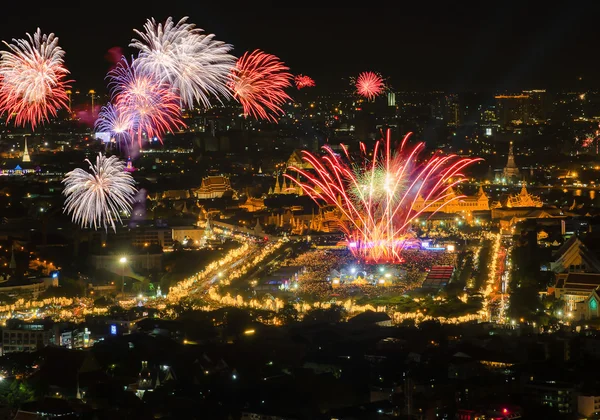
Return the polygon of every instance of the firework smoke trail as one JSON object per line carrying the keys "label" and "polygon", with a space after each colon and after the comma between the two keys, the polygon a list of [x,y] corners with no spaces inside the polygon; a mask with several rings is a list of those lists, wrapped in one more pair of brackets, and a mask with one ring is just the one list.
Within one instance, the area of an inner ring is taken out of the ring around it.
{"label": "firework smoke trail", "polygon": [[153,74],[137,67],[137,60],[133,60],[131,66],[124,57],[108,74],[109,82],[113,104],[127,121],[132,121],[130,132],[131,139],[137,138],[138,144],[141,148],[142,142],[142,134],[146,134],[148,138],[156,137],[162,142],[162,135],[169,131],[174,131],[185,125],[181,118],[180,98],[172,87],[166,82],[158,80]]}
{"label": "firework smoke trail", "polygon": [[133,199],[136,192],[135,183],[130,173],[125,171],[125,163],[119,160],[117,156],[106,157],[100,153],[97,157],[95,166],[89,160],[85,160],[89,165],[89,172],[78,168],[66,174],[62,182],[66,186],[62,193],[66,196],[64,212],[71,215],[73,222],[79,224],[83,227],[92,227],[96,229],[103,227],[107,230],[109,226],[116,232],[115,218],[121,223],[120,212],[130,213]]}
{"label": "firework smoke trail", "polygon": [[381,76],[373,72],[361,72],[356,80],[356,85],[357,93],[362,96],[370,100],[374,98],[382,93],[385,87],[384,82]]}
{"label": "firework smoke trail", "polygon": [[346,235],[352,254],[368,263],[402,262],[400,254],[406,241],[411,235],[410,228],[415,219],[424,213],[434,213],[453,201],[464,197],[452,194],[452,188],[464,180],[461,171],[481,158],[461,158],[455,155],[435,155],[425,162],[419,162],[419,157],[425,148],[422,142],[411,148],[406,147],[410,134],[406,135],[397,150],[392,150],[391,133],[388,129],[385,139],[376,142],[371,159],[366,153],[366,148],[361,146],[362,157],[360,162],[353,162],[346,148],[342,147],[343,154],[337,154],[328,146],[324,146],[325,156],[318,157],[308,152],[303,152],[303,159],[314,168],[314,172],[293,167],[289,168],[304,178],[298,182],[294,176],[286,175],[290,180],[297,183],[316,202],[334,206],[340,215],[340,227]]}
{"label": "firework smoke trail", "polygon": [[58,45],[58,39],[53,33],[46,35],[38,28],[34,35],[26,34],[28,39],[14,39],[12,44],[4,43],[10,51],[2,51],[0,61],[0,111],[8,114],[8,120],[14,117],[16,125],[24,126],[30,124],[33,130],[38,124],[48,120],[49,116],[56,116],[57,110],[68,106],[68,96],[66,91],[69,87],[69,82],[66,78],[69,73],[64,66],[64,51]]}
{"label": "firework smoke trail", "polygon": [[146,208],[146,202],[148,193],[146,189],[142,188],[135,194],[133,199],[132,210],[131,214],[130,227],[134,227],[141,220],[145,220],[147,211]]}
{"label": "firework smoke trail", "polygon": [[181,98],[182,103],[189,107],[193,107],[195,100],[206,107],[210,107],[210,97],[214,96],[221,102],[221,97],[230,98],[231,93],[227,86],[230,79],[230,73],[237,59],[229,53],[233,46],[214,39],[214,34],[205,35],[202,29],[196,28],[194,24],[187,23],[187,16],[175,23],[170,16],[164,24],[158,23],[152,18],[148,20],[144,26],[144,31],[134,30],[140,39],[132,39],[130,46],[136,48],[140,51],[137,60],[138,67],[141,71],[154,74],[159,80],[167,82],[177,91]]}
{"label": "firework smoke trail", "polygon": [[314,87],[315,83],[313,79],[308,76],[302,75],[298,75],[294,77],[294,81],[297,88],[299,90],[303,88],[310,87]]}
{"label": "firework smoke trail", "polygon": [[263,119],[273,122],[277,122],[276,114],[285,114],[281,107],[286,102],[292,98],[283,90],[291,85],[292,75],[288,72],[289,68],[276,56],[256,50],[251,53],[247,52],[239,59],[232,73],[229,85],[234,94],[234,98],[240,102],[246,115],[250,115],[257,119]]}

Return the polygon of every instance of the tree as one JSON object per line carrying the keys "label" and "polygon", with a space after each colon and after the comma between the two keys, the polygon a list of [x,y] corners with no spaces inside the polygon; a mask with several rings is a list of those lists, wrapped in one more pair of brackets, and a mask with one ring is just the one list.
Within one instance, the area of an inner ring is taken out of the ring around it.
{"label": "tree", "polygon": [[281,309],[278,313],[278,315],[282,318],[283,322],[287,324],[298,320],[299,314],[298,310],[294,307],[294,305],[288,302]]}
{"label": "tree", "polygon": [[489,265],[491,258],[492,247],[491,240],[484,240],[479,255],[478,267],[477,274],[475,277],[475,289],[478,290],[483,289],[489,275]]}
{"label": "tree", "polygon": [[234,307],[229,307],[225,309],[224,315],[225,331],[231,335],[237,335],[242,334],[246,330],[253,320],[251,315],[248,310],[243,309]]}
{"label": "tree", "polygon": [[5,305],[10,305],[15,303],[16,301],[16,299],[4,293],[0,293],[0,304]]}
{"label": "tree", "polygon": [[81,296],[84,294],[84,288],[83,283],[73,279],[67,278],[61,278],[59,287],[50,287],[40,294],[40,299],[43,299],[55,297],[69,297],[69,298]]}
{"label": "tree", "polygon": [[307,312],[304,318],[305,321],[309,321],[323,323],[337,323],[342,321],[346,315],[346,310],[341,306],[337,305],[333,305],[326,309],[319,308],[313,309]]}
{"label": "tree", "polygon": [[34,400],[34,393],[31,387],[23,381],[18,380],[14,380],[8,385],[0,387],[0,402],[12,408],[17,408],[23,403]]}

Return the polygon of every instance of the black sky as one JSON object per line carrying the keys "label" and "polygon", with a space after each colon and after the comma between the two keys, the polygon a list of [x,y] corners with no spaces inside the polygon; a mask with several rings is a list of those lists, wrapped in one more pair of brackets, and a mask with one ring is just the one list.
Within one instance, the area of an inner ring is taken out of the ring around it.
{"label": "black sky", "polygon": [[492,2],[498,5],[459,6],[460,2],[444,2],[442,7],[433,2],[413,2],[411,7],[383,8],[298,8],[276,7],[237,8],[234,4],[223,2],[224,7],[213,7],[200,0],[178,2],[171,0],[140,2],[91,1],[85,2],[57,2],[40,9],[27,2],[12,2],[11,10],[5,10],[0,20],[0,38],[7,41],[33,31],[39,26],[45,32],[54,32],[60,39],[60,44],[66,52],[66,63],[76,81],[74,87],[83,91],[92,88],[100,90],[105,86],[104,76],[110,64],[104,56],[112,47],[122,47],[127,54],[134,53],[126,47],[133,35],[133,28],[141,28],[148,17],[162,21],[170,15],[177,19],[189,15],[189,21],[233,45],[235,55],[258,48],[278,56],[290,66],[293,73],[304,73],[313,77],[320,86],[344,87],[343,79],[365,70],[380,71],[396,90],[422,90],[441,89],[449,91],[543,88],[600,88],[600,28],[597,24],[600,8],[593,3],[572,1],[557,5],[527,6],[527,2],[512,3]]}

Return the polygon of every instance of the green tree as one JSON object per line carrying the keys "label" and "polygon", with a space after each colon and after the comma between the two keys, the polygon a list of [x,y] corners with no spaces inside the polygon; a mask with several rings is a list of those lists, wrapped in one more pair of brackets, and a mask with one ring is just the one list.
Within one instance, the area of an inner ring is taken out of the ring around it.
{"label": "green tree", "polygon": [[0,387],[0,402],[6,405],[11,408],[17,408],[23,403],[33,400],[35,395],[31,387],[23,381],[18,380],[14,380],[8,385],[4,386],[4,385]]}
{"label": "green tree", "polygon": [[489,274],[489,266],[491,259],[491,254],[492,250],[491,245],[491,240],[483,240],[482,247],[479,253],[479,257],[477,273],[475,276],[475,289],[479,290],[483,288],[488,278]]}
{"label": "green tree", "polygon": [[40,294],[40,298],[42,299],[54,297],[67,297],[71,298],[81,296],[84,294],[84,288],[83,283],[77,280],[72,279],[68,278],[61,278],[59,287],[50,287]]}

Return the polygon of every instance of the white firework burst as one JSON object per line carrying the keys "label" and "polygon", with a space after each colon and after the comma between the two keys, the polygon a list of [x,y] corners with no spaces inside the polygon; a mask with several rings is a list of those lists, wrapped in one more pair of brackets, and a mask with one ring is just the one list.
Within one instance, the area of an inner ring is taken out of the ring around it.
{"label": "white firework burst", "polygon": [[63,181],[65,188],[62,192],[66,197],[64,212],[71,215],[73,222],[79,224],[83,227],[92,227],[96,229],[103,226],[106,230],[110,226],[116,232],[115,219],[121,222],[121,212],[130,213],[134,196],[136,192],[135,183],[130,173],[125,171],[125,163],[119,160],[117,156],[106,157],[99,152],[95,165],[87,159],[85,160],[89,165],[89,172],[79,168],[67,173]]}
{"label": "white firework burst", "polygon": [[175,23],[170,16],[164,24],[158,23],[153,18],[147,20],[143,31],[134,30],[140,39],[133,38],[130,45],[140,51],[135,63],[141,70],[153,72],[159,79],[168,81],[178,92],[184,105],[192,107],[195,101],[206,107],[210,107],[210,97],[214,95],[221,103],[221,97],[230,99],[231,93],[227,86],[232,68],[236,65],[236,58],[228,52],[232,50],[232,45],[214,39],[214,34],[205,34],[203,30],[187,22],[187,16]]}

